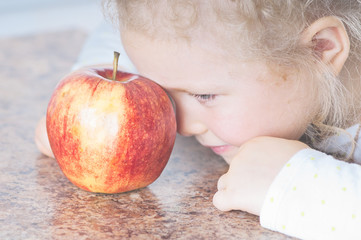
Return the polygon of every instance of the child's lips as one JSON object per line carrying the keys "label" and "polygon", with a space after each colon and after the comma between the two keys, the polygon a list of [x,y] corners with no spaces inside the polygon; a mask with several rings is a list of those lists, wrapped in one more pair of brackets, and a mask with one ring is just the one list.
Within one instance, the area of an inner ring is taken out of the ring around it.
{"label": "child's lips", "polygon": [[220,146],[206,146],[208,147],[215,153],[219,155],[221,155],[230,150],[231,146],[229,145],[222,145]]}

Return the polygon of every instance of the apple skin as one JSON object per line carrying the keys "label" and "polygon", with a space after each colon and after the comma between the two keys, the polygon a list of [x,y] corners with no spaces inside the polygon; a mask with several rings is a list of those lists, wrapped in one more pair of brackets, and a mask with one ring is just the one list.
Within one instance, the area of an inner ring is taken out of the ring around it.
{"label": "apple skin", "polygon": [[50,146],[61,169],[67,178],[75,185],[90,192],[111,193],[117,193],[129,191],[147,186],[156,180],[160,175],[168,161],[174,145],[176,134],[176,121],[174,108],[172,102],[166,92],[157,83],[138,75],[117,71],[116,81],[111,80],[113,69],[89,68],[71,73],[58,83],[48,105],[46,123]]}

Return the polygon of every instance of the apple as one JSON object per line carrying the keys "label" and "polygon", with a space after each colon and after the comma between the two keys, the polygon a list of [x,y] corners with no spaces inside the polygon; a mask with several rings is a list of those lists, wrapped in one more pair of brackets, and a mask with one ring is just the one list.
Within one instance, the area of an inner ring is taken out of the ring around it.
{"label": "apple", "polygon": [[110,193],[117,193],[129,191],[147,186],[158,178],[168,162],[176,138],[176,121],[173,103],[165,91],[156,83],[142,76],[117,70],[118,54],[115,54],[113,69],[109,68],[86,68],[71,73],[61,80],[52,95],[47,109],[46,122],[47,133],[52,151],[62,171],[69,180],[78,187],[91,192]]}

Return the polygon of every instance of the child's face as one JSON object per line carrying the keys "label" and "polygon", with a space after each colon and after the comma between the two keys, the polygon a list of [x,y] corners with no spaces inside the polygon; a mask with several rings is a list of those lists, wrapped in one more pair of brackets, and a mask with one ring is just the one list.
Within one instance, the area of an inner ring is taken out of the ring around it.
{"label": "child's face", "polygon": [[153,40],[143,35],[130,31],[122,33],[122,37],[125,49],[141,75],[145,76],[157,82],[169,92],[176,104],[178,131],[181,135],[194,136],[203,145],[210,148],[229,162],[244,142],[258,136],[271,136],[292,139],[297,139],[303,134],[312,114],[312,100],[307,91],[308,87],[301,81],[298,85],[291,75],[286,79],[285,75],[269,70],[264,63],[258,62],[244,61],[225,55],[212,41],[192,41],[191,45],[183,41],[165,41]]}

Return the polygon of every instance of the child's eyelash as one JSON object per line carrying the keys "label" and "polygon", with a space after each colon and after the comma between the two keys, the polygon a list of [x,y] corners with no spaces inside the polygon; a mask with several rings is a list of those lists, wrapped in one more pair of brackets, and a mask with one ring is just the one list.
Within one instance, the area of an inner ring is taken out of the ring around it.
{"label": "child's eyelash", "polygon": [[199,102],[204,103],[209,102],[215,99],[217,95],[213,94],[191,94],[191,96],[195,97]]}

